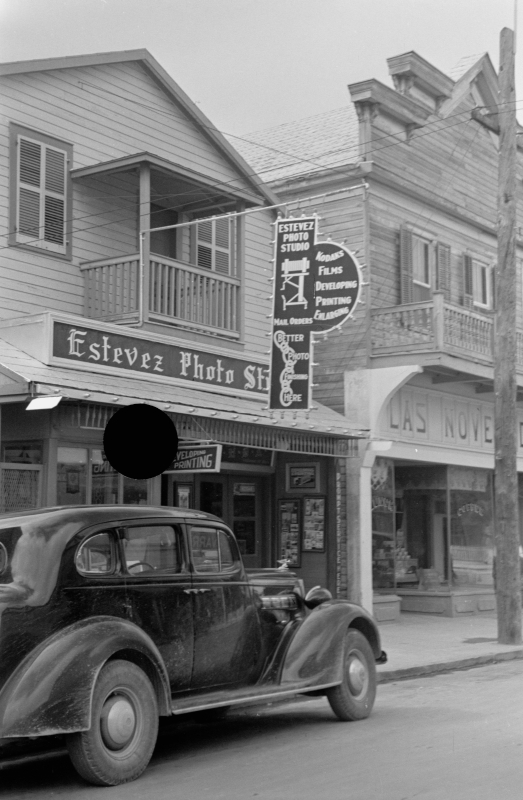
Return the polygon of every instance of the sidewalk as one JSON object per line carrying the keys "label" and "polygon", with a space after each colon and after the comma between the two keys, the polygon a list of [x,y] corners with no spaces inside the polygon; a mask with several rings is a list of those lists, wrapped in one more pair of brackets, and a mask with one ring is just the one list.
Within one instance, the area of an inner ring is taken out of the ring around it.
{"label": "sidewalk", "polygon": [[378,665],[378,682],[414,677],[512,659],[523,659],[523,647],[497,644],[497,619],[494,613],[451,618],[426,614],[402,613],[399,621],[380,623],[382,646],[389,659],[385,665]]}

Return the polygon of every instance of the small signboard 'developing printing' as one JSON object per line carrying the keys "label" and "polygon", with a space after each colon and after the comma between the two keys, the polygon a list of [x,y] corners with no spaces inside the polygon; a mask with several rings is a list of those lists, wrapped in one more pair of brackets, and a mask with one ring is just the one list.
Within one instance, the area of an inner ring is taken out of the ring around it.
{"label": "small signboard 'developing printing'", "polygon": [[312,334],[327,333],[347,321],[358,301],[361,289],[361,271],[356,259],[343,245],[331,242],[317,242],[317,216],[280,219],[276,222],[274,300],[273,323],[271,349],[270,408],[282,410],[308,409],[311,405],[312,361]]}

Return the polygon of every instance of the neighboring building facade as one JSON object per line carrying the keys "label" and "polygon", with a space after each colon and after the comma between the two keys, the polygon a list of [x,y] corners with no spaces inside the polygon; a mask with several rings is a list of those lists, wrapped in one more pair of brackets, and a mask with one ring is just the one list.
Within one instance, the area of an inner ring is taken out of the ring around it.
{"label": "neighboring building facade", "polygon": [[[488,55],[463,60],[450,78],[412,52],[388,59],[394,89],[373,79],[348,86],[352,103],[342,109],[248,135],[236,144],[246,159],[296,214],[319,212],[324,234],[345,242],[361,259],[367,284],[365,300],[349,323],[316,346],[316,397],[370,432],[370,442],[360,442],[360,457],[349,465],[350,523],[359,526],[359,560],[352,565],[352,582],[359,587],[361,601],[381,618],[391,618],[401,609],[451,615],[495,609],[492,573],[494,550],[493,509],[494,437],[493,352],[493,318],[497,249],[498,81]],[[518,471],[523,474],[523,349],[518,349]],[[517,309],[523,343],[522,284],[518,268]],[[521,153],[518,149],[518,198],[521,202]],[[523,241],[517,240],[519,267]]]}
{"label": "neighboring building facade", "polygon": [[[274,414],[267,408],[272,238],[276,198],[146,50],[0,65],[1,132],[2,259],[0,269],[0,398],[1,404],[0,511],[82,503],[132,503],[178,505],[210,511],[224,518],[234,529],[249,567],[269,566],[287,555],[306,584],[325,583],[342,597],[354,591],[347,579],[346,478],[348,461],[356,452],[354,433],[343,416],[322,406],[292,415]],[[103,432],[108,419],[122,404],[152,403],[171,415],[185,448],[183,461],[156,478],[137,482],[115,472],[103,454]],[[55,407],[28,411],[28,400],[45,398]]]}

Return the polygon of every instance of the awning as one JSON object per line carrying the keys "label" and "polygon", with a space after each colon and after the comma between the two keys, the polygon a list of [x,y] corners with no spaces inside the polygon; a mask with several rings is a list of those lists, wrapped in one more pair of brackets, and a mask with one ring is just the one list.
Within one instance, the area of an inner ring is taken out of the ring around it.
{"label": "awning", "polygon": [[346,417],[318,403],[309,411],[282,412],[270,410],[267,406],[267,401],[256,398],[235,397],[195,388],[134,379],[130,376],[112,375],[47,365],[0,338],[0,403],[24,401],[31,397],[45,395],[59,395],[65,400],[73,400],[112,406],[122,406],[134,403],[147,403],[173,414],[242,423],[288,430],[320,434],[329,437],[349,439],[365,438],[368,432],[350,426]]}

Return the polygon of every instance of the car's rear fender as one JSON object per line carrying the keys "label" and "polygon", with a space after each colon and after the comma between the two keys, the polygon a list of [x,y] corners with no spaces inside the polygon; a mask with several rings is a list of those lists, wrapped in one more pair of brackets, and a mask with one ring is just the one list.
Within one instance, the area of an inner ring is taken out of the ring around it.
{"label": "car's rear fender", "polygon": [[161,715],[170,714],[170,693],[168,677],[161,655],[152,641],[139,627],[128,621],[111,617],[95,617],[71,625],[45,641],[29,654],[10,677],[0,693],[0,738],[34,736],[68,733],[89,729],[91,721],[91,706],[94,684],[103,665],[111,658],[125,658],[137,664],[147,673],[155,689]]}
{"label": "car's rear fender", "polygon": [[372,617],[362,608],[345,601],[334,600],[325,602],[314,609],[304,620],[293,636],[282,662],[280,684],[299,683],[310,686],[341,682],[343,671],[343,651],[345,632],[352,627],[360,630],[369,641],[376,659],[380,658],[381,652],[379,631]]}

